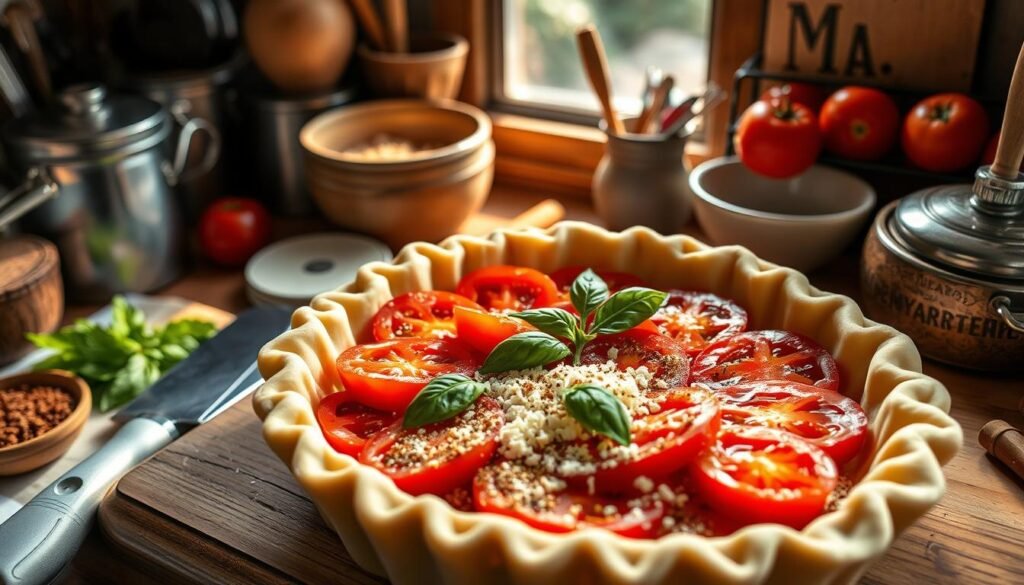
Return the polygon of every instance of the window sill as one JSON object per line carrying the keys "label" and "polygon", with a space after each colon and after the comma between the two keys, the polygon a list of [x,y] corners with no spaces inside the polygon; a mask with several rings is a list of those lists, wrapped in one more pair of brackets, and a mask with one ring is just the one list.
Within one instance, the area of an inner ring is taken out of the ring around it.
{"label": "window sill", "polygon": [[[592,177],[597,165],[604,153],[605,134],[596,128],[492,111],[493,135],[496,146],[496,180],[506,185],[524,188],[539,188],[554,195],[577,197],[589,197]],[[691,168],[710,157],[710,151],[704,143],[693,142],[687,145],[685,156],[687,167]]]}

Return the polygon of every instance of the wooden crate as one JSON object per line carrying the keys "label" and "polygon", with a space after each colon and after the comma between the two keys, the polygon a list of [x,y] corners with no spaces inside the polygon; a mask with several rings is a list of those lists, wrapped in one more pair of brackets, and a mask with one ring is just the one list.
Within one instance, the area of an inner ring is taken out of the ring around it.
{"label": "wooden crate", "polygon": [[768,0],[766,17],[763,66],[766,71],[814,76],[830,82],[865,82],[876,85],[928,91],[954,90],[966,91],[970,90],[986,0]]}

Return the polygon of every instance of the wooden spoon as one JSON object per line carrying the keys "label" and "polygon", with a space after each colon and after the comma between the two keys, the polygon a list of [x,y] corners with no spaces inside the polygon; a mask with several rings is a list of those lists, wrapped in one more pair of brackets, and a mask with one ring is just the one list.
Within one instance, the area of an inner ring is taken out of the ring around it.
{"label": "wooden spoon", "polygon": [[650,105],[643,110],[636,122],[634,129],[635,133],[645,134],[650,132],[655,121],[660,121],[662,111],[670,93],[674,85],[674,78],[667,74],[655,90]]}
{"label": "wooden spoon", "polygon": [[404,53],[408,52],[408,21],[406,0],[384,0],[384,7],[388,30],[389,43],[393,52],[398,53]]}
{"label": "wooden spoon", "polygon": [[578,46],[582,62],[592,87],[602,107],[609,130],[614,134],[625,134],[625,128],[612,103],[612,97],[610,85],[610,76],[606,57],[602,41],[598,32],[591,24],[580,29],[577,33]]}
{"label": "wooden spoon", "polygon": [[376,10],[373,5],[371,0],[349,0],[360,26],[366,35],[369,45],[374,49],[381,51],[389,51],[389,46],[381,22]]}
{"label": "wooden spoon", "polygon": [[1024,102],[1024,46],[1022,46],[1013,74],[1006,102],[1006,106],[999,140],[994,161],[991,166],[992,173],[999,177],[1012,180],[1017,178],[1024,151],[1024,107],[1020,107]]}

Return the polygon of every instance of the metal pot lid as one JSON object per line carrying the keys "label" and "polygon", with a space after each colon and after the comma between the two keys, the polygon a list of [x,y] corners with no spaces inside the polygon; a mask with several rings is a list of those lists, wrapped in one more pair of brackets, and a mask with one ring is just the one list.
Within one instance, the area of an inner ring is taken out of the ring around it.
{"label": "metal pot lid", "polygon": [[127,151],[148,138],[156,137],[161,141],[169,130],[169,117],[163,107],[154,101],[135,95],[109,94],[104,86],[96,84],[81,84],[68,87],[59,93],[56,105],[11,121],[4,129],[5,140],[24,150],[18,155],[32,161],[76,158]]}
{"label": "metal pot lid", "polygon": [[901,244],[920,257],[942,264],[957,271],[985,279],[1008,280],[1024,280],[1024,173],[1011,180],[1002,179],[991,173],[990,167],[984,166],[977,171],[975,185],[949,185],[919,191],[906,197],[899,202],[892,218],[892,234]]}

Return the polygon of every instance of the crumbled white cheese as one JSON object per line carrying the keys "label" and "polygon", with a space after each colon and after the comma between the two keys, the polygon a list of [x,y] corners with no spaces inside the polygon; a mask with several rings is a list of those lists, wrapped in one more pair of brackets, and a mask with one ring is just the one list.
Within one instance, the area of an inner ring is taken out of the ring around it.
{"label": "crumbled white cheese", "polygon": [[[600,364],[575,366],[563,364],[549,370],[538,368],[480,377],[488,387],[487,394],[497,400],[504,410],[505,424],[499,434],[499,453],[507,459],[519,460],[530,467],[540,466],[548,472],[571,476],[591,472],[595,469],[590,452],[583,446],[572,442],[589,434],[569,415],[563,404],[562,393],[572,386],[587,383],[599,385],[615,395],[633,416],[643,416],[661,409],[651,395],[653,375],[644,367],[619,370],[613,361]],[[602,442],[600,456],[602,460],[624,459],[636,452],[636,445],[624,446]]]}

